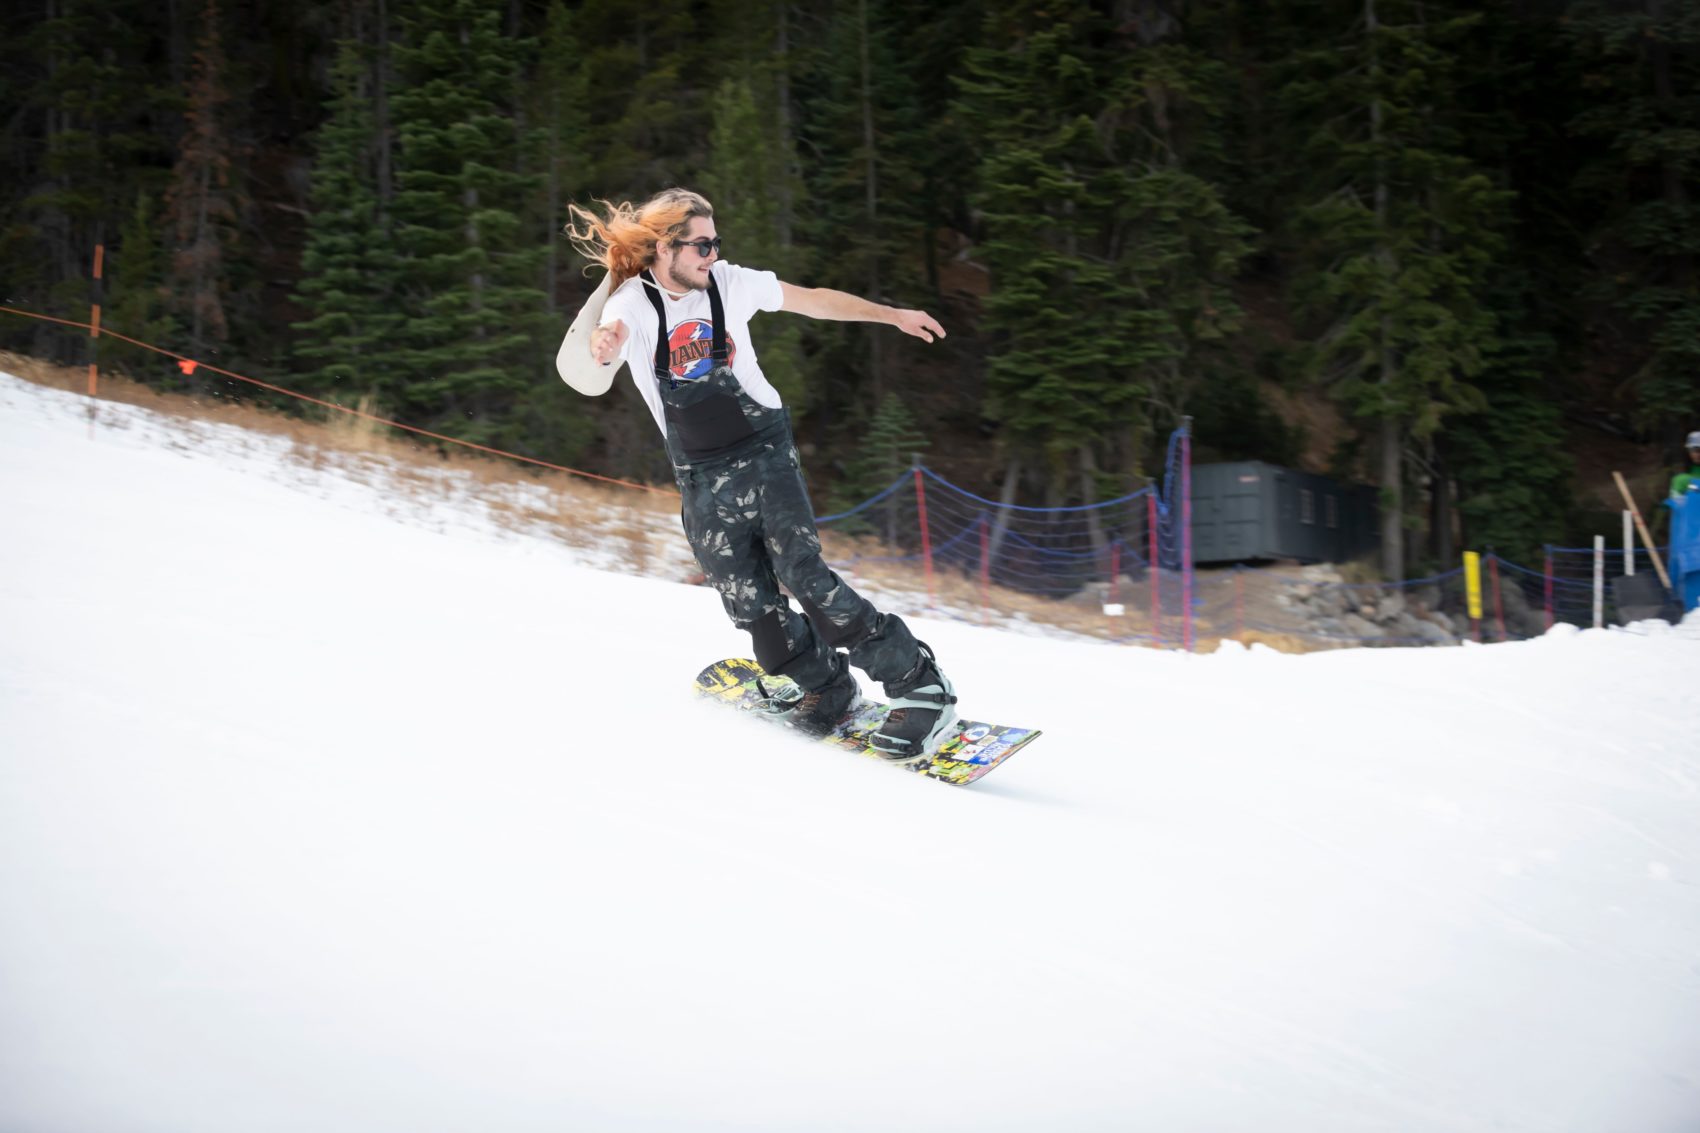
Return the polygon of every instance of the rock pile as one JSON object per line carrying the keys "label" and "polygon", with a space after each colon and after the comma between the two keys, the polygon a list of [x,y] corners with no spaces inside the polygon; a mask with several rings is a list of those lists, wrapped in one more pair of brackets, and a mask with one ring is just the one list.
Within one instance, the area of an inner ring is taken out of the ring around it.
{"label": "rock pile", "polygon": [[[1229,636],[1242,626],[1254,632],[1296,635],[1320,644],[1383,646],[1456,645],[1472,636],[1462,579],[1456,574],[1437,581],[1401,585],[1349,583],[1335,564],[1246,571],[1205,571],[1199,573],[1194,590],[1195,607],[1205,632]],[[1113,590],[1105,581],[1090,582],[1066,600],[1094,608],[1120,603],[1132,617],[1144,618],[1149,607],[1149,580],[1122,576]],[[1521,589],[1510,579],[1502,577],[1499,595],[1507,639],[1538,637],[1545,629],[1544,611],[1532,606]],[[1177,579],[1165,578],[1160,597],[1165,620],[1182,615],[1183,591]],[[1483,596],[1484,616],[1480,630],[1484,643],[1502,639],[1491,587]]]}
{"label": "rock pile", "polygon": [[[1472,634],[1461,583],[1444,586],[1436,582],[1404,587],[1373,584],[1348,584],[1333,565],[1321,564],[1300,569],[1300,581],[1284,586],[1274,601],[1305,624],[1304,633],[1364,645],[1454,645]],[[1507,635],[1513,638],[1533,636],[1544,631],[1544,616],[1530,607],[1521,589],[1508,583],[1499,589]],[[1491,596],[1484,596],[1484,640],[1498,640],[1499,632]]]}

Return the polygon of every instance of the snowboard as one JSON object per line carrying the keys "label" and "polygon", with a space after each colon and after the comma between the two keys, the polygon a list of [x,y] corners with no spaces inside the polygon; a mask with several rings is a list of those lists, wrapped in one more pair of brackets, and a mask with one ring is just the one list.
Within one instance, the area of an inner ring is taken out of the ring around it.
{"label": "snowboard", "polygon": [[[1041,734],[1036,730],[958,719],[944,734],[930,755],[913,763],[895,765],[944,782],[963,786],[984,776]],[[694,687],[698,696],[728,705],[782,728],[790,709],[804,693],[789,677],[767,675],[752,659],[725,659],[709,665],[697,676]],[[876,732],[890,710],[887,704],[859,695],[850,713],[834,732],[820,738],[797,733],[800,738],[881,758],[869,747],[869,737]]]}

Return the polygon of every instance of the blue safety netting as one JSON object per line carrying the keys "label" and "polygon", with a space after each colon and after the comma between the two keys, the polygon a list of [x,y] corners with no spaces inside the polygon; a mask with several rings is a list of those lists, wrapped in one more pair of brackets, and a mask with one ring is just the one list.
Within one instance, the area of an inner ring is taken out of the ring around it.
{"label": "blue safety netting", "polygon": [[[982,618],[992,609],[1082,629],[1111,639],[1173,645],[1230,637],[1246,641],[1292,639],[1314,646],[1442,644],[1472,638],[1488,642],[1537,636],[1554,623],[1594,624],[1594,548],[1551,547],[1540,564],[1517,563],[1490,552],[1482,554],[1480,618],[1471,618],[1464,571],[1459,567],[1403,582],[1353,581],[1326,564],[1190,570],[1185,534],[1189,436],[1183,428],[1169,437],[1162,473],[1153,483],[1102,502],[1040,506],[987,498],[955,485],[931,469],[920,465],[856,507],[818,518],[834,567],[849,574],[878,575],[882,566],[922,569],[930,558],[937,594],[931,598],[936,612]],[[1652,571],[1649,553],[1607,548],[1603,559],[1602,618],[1607,624],[1619,621],[1613,580],[1628,570]]]}

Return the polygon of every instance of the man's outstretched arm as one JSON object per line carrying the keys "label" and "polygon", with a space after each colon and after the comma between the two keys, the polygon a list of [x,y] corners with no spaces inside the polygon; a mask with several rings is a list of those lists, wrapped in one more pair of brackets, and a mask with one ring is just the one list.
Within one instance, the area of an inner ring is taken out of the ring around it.
{"label": "man's outstretched arm", "polygon": [[871,322],[892,325],[906,333],[930,342],[945,337],[945,332],[935,319],[924,311],[898,308],[875,303],[842,291],[824,288],[806,288],[781,281],[783,297],[783,310],[822,320]]}

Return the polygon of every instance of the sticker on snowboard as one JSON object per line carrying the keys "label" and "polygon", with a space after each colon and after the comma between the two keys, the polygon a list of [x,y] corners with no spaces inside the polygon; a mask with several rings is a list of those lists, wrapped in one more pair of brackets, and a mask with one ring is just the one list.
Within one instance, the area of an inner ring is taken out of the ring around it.
{"label": "sticker on snowboard", "polygon": [[[1039,731],[958,719],[928,757],[903,767],[935,779],[963,786],[981,777],[1039,736]],[[802,690],[787,677],[767,675],[752,659],[727,659],[710,664],[696,677],[695,690],[698,696],[721,702],[783,728],[790,707],[802,697]],[[822,737],[798,737],[880,758],[869,746],[869,737],[876,732],[890,710],[888,704],[859,696],[847,717],[834,732]]]}

